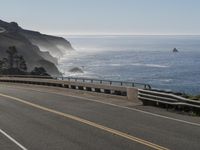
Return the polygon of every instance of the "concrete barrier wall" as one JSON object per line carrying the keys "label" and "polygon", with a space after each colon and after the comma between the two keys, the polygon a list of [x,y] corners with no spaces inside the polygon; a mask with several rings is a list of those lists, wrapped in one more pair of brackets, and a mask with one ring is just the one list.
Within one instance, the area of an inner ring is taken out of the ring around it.
{"label": "concrete barrier wall", "polygon": [[139,102],[138,95],[138,89],[136,88],[131,87],[127,87],[127,96],[128,100],[136,102],[136,103]]}
{"label": "concrete barrier wall", "polygon": [[26,78],[8,77],[0,77],[0,82],[8,82],[17,83],[32,84],[50,86],[55,86],[57,87],[68,88],[76,90],[85,90],[85,91],[101,93],[108,94],[116,95],[120,96],[127,97],[127,100],[138,102],[138,89],[133,87],[116,86],[110,85],[99,84],[82,82],[71,81],[67,81],[50,79],[44,79],[30,78]]}

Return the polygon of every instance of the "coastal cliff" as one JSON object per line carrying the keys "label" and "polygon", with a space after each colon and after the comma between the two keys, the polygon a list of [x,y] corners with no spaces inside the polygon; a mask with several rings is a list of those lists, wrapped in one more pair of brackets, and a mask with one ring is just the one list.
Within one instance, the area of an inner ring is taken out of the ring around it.
{"label": "coastal cliff", "polygon": [[60,73],[57,67],[56,66],[58,57],[62,56],[65,52],[69,50],[73,50],[72,46],[71,45],[68,41],[63,38],[54,36],[45,35],[35,31],[25,30],[18,26],[18,24],[14,22],[8,23],[0,20],[0,58],[2,58],[6,56],[6,50],[7,50],[9,46],[15,46],[18,50],[19,54],[23,56],[27,63],[28,69],[28,70],[32,70],[35,67],[44,67],[50,75],[60,75]]}
{"label": "coastal cliff", "polygon": [[48,35],[42,34],[39,32],[27,30],[22,30],[21,29],[20,34],[24,36],[31,41],[32,44],[37,45],[40,49],[42,51],[47,51],[53,56],[58,58],[64,56],[62,55],[66,53],[66,51],[70,51],[74,49],[72,47],[70,43],[70,42],[61,37],[59,37]]}

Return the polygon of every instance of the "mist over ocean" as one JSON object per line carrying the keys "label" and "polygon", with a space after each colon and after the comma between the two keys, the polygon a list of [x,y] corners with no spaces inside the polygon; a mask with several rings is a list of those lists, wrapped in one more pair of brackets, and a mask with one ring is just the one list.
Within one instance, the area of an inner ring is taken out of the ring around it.
{"label": "mist over ocean", "polygon": [[[64,74],[66,76],[70,76],[94,78],[128,81],[132,81],[150,84],[153,88],[159,88],[179,92],[183,92],[191,94],[200,94],[200,36],[66,36],[65,38],[69,40],[76,51],[67,53],[60,61],[59,66]],[[74,67],[80,67],[85,73],[71,73],[67,71]],[[176,47],[179,51],[179,53],[173,53],[172,50]]]}

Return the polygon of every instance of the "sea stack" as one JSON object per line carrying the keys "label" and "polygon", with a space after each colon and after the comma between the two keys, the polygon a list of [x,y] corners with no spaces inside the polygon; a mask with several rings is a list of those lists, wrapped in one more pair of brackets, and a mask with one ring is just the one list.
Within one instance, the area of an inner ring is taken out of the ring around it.
{"label": "sea stack", "polygon": [[78,67],[73,67],[75,68],[71,68],[69,71],[69,72],[76,73],[84,73],[82,69]]}
{"label": "sea stack", "polygon": [[175,53],[179,52],[177,48],[174,48],[173,51]]}

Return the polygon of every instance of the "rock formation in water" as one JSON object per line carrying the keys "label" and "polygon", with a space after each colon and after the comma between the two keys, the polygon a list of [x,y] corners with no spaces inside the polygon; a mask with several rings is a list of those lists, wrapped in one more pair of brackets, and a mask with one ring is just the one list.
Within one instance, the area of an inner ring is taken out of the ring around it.
{"label": "rock formation in water", "polygon": [[179,52],[177,48],[174,48],[173,51],[174,53]]}
{"label": "rock formation in water", "polygon": [[76,73],[83,73],[83,70],[82,69],[78,67],[73,67],[75,68],[71,68],[69,71],[69,72]]}
{"label": "rock formation in water", "polygon": [[[6,56],[5,50],[6,51],[7,50],[9,46],[15,46],[18,50],[19,54],[22,55],[27,63],[27,68],[28,66],[29,71],[34,69],[36,67],[44,67],[50,75],[60,75],[60,73],[57,67],[56,68],[57,59],[55,56],[60,57],[58,56],[62,56],[65,52],[69,50],[73,50],[70,43],[66,40],[64,38],[46,35],[33,31],[25,30],[18,26],[18,24],[14,22],[8,23],[0,20],[0,59],[1,59]],[[41,51],[40,48],[45,51],[47,52],[45,52]]]}

